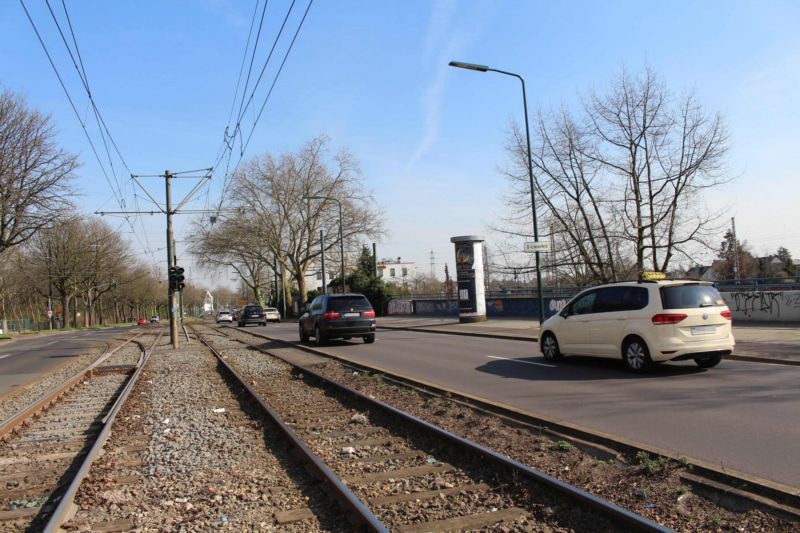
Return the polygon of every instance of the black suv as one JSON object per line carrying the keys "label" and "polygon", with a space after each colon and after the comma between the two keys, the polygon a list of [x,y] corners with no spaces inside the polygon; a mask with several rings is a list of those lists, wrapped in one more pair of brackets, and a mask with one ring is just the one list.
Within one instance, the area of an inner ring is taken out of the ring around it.
{"label": "black suv", "polygon": [[243,327],[249,324],[253,324],[266,326],[266,316],[263,308],[259,305],[248,305],[239,311],[238,320],[238,326]]}
{"label": "black suv", "polygon": [[317,297],[307,306],[307,311],[299,318],[299,334],[301,342],[307,342],[312,335],[315,339],[317,344],[323,344],[328,340],[333,338],[350,339],[356,336],[362,337],[365,343],[373,343],[375,339],[375,332],[376,326],[375,313],[370,303],[364,295],[356,293],[321,295]]}

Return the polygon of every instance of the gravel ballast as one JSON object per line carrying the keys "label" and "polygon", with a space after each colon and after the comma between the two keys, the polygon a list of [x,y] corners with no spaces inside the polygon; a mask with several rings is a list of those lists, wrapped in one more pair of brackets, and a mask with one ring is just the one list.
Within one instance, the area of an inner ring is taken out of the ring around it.
{"label": "gravel ballast", "polygon": [[[311,386],[305,377],[292,371],[291,366],[263,353],[245,348],[235,340],[214,336],[213,342],[231,364],[251,382],[260,395],[291,424],[298,424],[299,433],[313,451],[350,486],[351,490],[365,503],[371,499],[456,488],[485,483],[493,488],[475,494],[467,492],[396,504],[378,506],[372,510],[390,529],[447,518],[461,517],[513,508],[522,508],[530,511],[525,517],[495,526],[505,531],[553,530],[583,530],[593,527],[611,527],[603,518],[592,512],[580,510],[573,501],[536,486],[522,482],[509,472],[480,457],[469,454],[441,439],[419,430],[380,410],[372,411],[361,402],[329,392],[323,387]],[[427,465],[455,465],[456,471],[406,477],[399,474],[377,482],[351,484],[347,478]],[[411,452],[422,451],[421,455],[399,461],[372,463],[365,459],[372,456]],[[378,428],[375,434],[327,438],[325,434],[350,432],[359,427]],[[357,442],[380,440],[383,435],[392,435],[397,441],[387,446],[377,445],[358,446]],[[329,413],[323,410],[336,403],[340,405],[339,412]],[[311,412],[307,421],[296,412]],[[313,417],[313,408],[321,412]],[[362,423],[353,424],[361,416]]]}
{"label": "gravel ballast", "polygon": [[[100,347],[88,350],[83,354],[60,367],[39,381],[0,399],[0,422],[5,421],[49,392],[69,380],[77,373],[99,359],[105,353],[127,341],[123,339],[118,339],[110,342],[110,346],[106,349]],[[138,356],[142,352],[136,344],[130,343],[119,351],[125,351],[132,350],[136,352],[137,358],[133,363],[114,363],[118,364],[135,364]],[[137,339],[143,342],[152,341],[152,336],[142,336]]]}
{"label": "gravel ballast", "polygon": [[[174,352],[162,341],[116,420],[104,455],[96,461],[75,499],[80,511],[68,525],[70,530],[83,530],[120,520],[139,531],[204,531],[223,528],[233,531],[270,531],[274,530],[321,531],[337,530],[337,523],[341,523],[338,509],[333,506],[311,477],[290,454],[278,433],[234,393],[219,371],[214,356],[193,340]],[[314,516],[305,520],[281,526],[276,521],[275,512],[310,508]]]}
{"label": "gravel ballast", "polygon": [[[356,370],[334,360],[313,366],[314,370],[352,388],[445,429],[505,455],[659,523],[680,531],[710,530],[729,531],[798,531],[798,523],[781,519],[756,509],[736,511],[723,507],[696,493],[681,477],[682,472],[691,472],[691,468],[681,463],[645,454],[634,458],[616,456],[550,436],[533,427],[515,423],[447,399],[422,393],[412,388],[387,381],[377,374]],[[259,345],[264,340],[239,330],[230,330],[232,336]]]}

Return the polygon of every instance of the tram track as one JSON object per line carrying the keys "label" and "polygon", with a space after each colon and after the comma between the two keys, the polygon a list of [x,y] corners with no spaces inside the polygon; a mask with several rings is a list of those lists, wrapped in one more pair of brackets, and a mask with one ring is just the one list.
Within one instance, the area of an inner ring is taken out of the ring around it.
{"label": "tram track", "polygon": [[218,329],[266,348],[271,353],[308,365],[326,376],[479,443],[494,450],[501,451],[523,464],[534,466],[557,478],[582,488],[677,530],[718,527],[714,524],[725,524],[737,529],[757,529],[779,531],[794,531],[800,521],[800,506],[796,489],[727,470],[628,441],[616,441],[613,435],[601,434],[518,411],[471,396],[375,368],[323,350],[244,329],[223,327]]}
{"label": "tram track", "polygon": [[276,423],[290,436],[327,485],[337,488],[337,497],[357,518],[359,522],[374,530],[418,531],[499,528],[511,531],[521,531],[533,528],[667,531],[667,528],[458,436],[335,382],[309,368],[284,362],[279,371],[273,365],[264,373],[260,360],[266,352],[244,341],[228,337],[219,331],[201,335],[195,327],[195,334],[211,337],[208,343],[220,359],[272,413]]}
{"label": "tram track", "polygon": [[91,450],[113,419],[111,412],[121,393],[137,367],[143,365],[146,348],[136,339],[130,339],[105,354],[66,382],[12,416],[0,426],[0,529],[7,531],[39,530],[46,524],[73,477],[79,475],[87,461],[91,461]]}

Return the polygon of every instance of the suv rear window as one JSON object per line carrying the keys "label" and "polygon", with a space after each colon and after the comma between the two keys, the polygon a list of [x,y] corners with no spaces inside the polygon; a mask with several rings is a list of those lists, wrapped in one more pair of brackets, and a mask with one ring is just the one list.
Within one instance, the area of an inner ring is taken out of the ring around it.
{"label": "suv rear window", "polygon": [[262,312],[262,308],[259,306],[246,306],[244,310],[245,313],[260,312]]}
{"label": "suv rear window", "polygon": [[717,306],[724,306],[725,303],[718,291],[712,285],[688,284],[686,285],[679,285],[665,286],[660,288],[662,302],[664,310],[679,309],[684,309]]}
{"label": "suv rear window", "polygon": [[328,309],[332,311],[344,311],[352,309],[355,310],[371,310],[372,307],[369,301],[363,296],[355,296],[351,297],[329,297]]}

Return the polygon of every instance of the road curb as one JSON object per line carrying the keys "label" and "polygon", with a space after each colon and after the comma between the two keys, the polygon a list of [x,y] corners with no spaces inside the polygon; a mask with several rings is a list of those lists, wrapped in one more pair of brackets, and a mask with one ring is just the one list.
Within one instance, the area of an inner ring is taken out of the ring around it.
{"label": "road curb", "polygon": [[404,331],[417,331],[429,333],[444,334],[462,336],[466,336],[490,338],[505,340],[509,340],[533,342],[538,342],[538,337],[534,337],[530,338],[511,335],[487,333],[451,331],[429,329],[424,327],[387,326],[379,325],[378,324],[377,329],[384,329]]}

